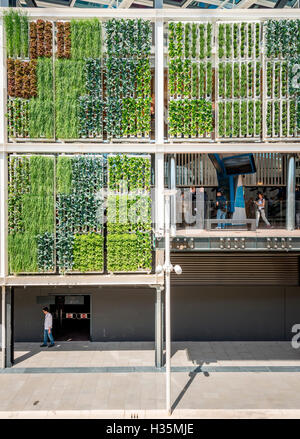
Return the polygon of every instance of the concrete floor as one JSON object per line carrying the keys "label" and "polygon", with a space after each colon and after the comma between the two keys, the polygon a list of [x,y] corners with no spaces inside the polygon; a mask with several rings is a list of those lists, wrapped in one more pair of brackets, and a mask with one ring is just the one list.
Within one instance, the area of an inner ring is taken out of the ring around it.
{"label": "concrete floor", "polygon": [[[16,362],[13,368],[0,371],[0,418],[37,417],[129,418],[136,413],[140,418],[151,417],[162,418],[166,416],[165,409],[165,373],[154,368],[154,343],[103,343],[74,342],[70,343],[60,343],[53,349],[43,349],[34,343],[16,343]],[[293,349],[288,342],[182,342],[173,344],[172,367],[172,390],[173,418],[195,417],[252,417],[257,418],[300,417],[300,350]],[[198,366],[207,367],[206,371],[198,373],[190,372]],[[222,368],[231,366],[231,371],[224,372]],[[251,367],[262,367],[255,372],[251,371]],[[134,373],[130,367],[136,367]]]}

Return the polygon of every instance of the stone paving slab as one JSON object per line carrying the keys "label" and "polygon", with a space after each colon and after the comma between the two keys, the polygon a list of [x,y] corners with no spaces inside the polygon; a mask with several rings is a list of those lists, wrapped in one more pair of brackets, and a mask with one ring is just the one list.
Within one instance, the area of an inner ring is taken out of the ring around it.
{"label": "stone paving slab", "polygon": [[[15,368],[50,367],[120,367],[153,366],[155,361],[154,342],[109,342],[105,343],[91,342],[58,342],[54,348],[40,348],[39,343],[15,343]],[[180,366],[207,365],[218,366],[300,366],[300,349],[293,349],[290,342],[172,342],[172,366]]]}

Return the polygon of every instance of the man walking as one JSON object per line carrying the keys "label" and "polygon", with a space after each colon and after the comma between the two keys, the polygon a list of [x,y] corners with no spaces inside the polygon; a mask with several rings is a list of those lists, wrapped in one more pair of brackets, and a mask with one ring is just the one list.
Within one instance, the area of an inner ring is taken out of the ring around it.
{"label": "man walking", "polygon": [[45,314],[44,329],[44,341],[42,345],[39,346],[42,347],[46,347],[48,342],[48,338],[49,336],[50,344],[48,347],[53,347],[54,345],[54,340],[52,334],[52,322],[53,324],[52,314],[49,312],[48,307],[44,307],[43,310],[44,316]]}

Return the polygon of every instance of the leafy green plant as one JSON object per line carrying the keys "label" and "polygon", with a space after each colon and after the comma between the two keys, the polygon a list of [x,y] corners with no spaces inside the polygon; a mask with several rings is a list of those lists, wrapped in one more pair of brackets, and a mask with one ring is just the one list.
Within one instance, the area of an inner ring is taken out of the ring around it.
{"label": "leafy green plant", "polygon": [[207,62],[206,67],[206,93],[208,97],[211,97],[212,95],[212,82],[213,78],[212,71],[212,64],[211,62]]}
{"label": "leafy green plant", "polygon": [[253,48],[253,39],[252,28],[252,24],[250,23],[248,23],[248,57],[251,58],[252,58]]}
{"label": "leafy green plant", "polygon": [[260,62],[256,62],[255,77],[255,93],[256,97],[259,97],[261,92],[260,90],[261,88],[261,64]]}
{"label": "leafy green plant", "polygon": [[15,11],[14,9],[10,9],[3,12],[3,17],[6,35],[7,57],[19,57],[28,58],[28,18],[27,14],[22,11]]}
{"label": "leafy green plant", "polygon": [[[290,101],[289,106],[289,135],[292,136],[293,136],[295,132],[296,122],[296,102],[294,101]],[[298,108],[298,113],[299,111],[299,106]]]}
{"label": "leafy green plant", "polygon": [[242,98],[246,98],[247,96],[247,67],[246,63],[242,63],[241,68],[241,85],[240,83],[241,96]]}
{"label": "leafy green plant", "polygon": [[189,22],[185,24],[185,35],[184,39],[185,51],[185,58],[189,58],[190,54],[190,41],[191,27]]}
{"label": "leafy green plant", "polygon": [[256,58],[259,58],[260,54],[260,24],[258,23],[256,23],[255,28],[255,54]]}
{"label": "leafy green plant", "polygon": [[255,135],[258,136],[261,134],[261,102],[259,101],[255,101]]}
{"label": "leafy green plant", "polygon": [[[37,61],[37,97],[29,100],[29,136],[32,138],[54,138],[54,105],[53,82],[53,69],[52,60],[47,58],[39,58]],[[62,112],[63,109],[59,110]]]}
{"label": "leafy green plant", "polygon": [[246,101],[242,101],[241,104],[241,136],[246,136],[247,134],[247,103]]}
{"label": "leafy green plant", "polygon": [[240,88],[239,67],[239,63],[234,63],[234,91],[233,96],[235,97],[239,97],[240,95]]}
{"label": "leafy green plant", "polygon": [[219,66],[218,79],[219,77],[219,97],[225,97],[225,65],[224,63],[220,63]]}
{"label": "leafy green plant", "polygon": [[220,138],[224,137],[225,133],[225,103],[223,102],[219,102],[218,109],[218,134]]}
{"label": "leafy green plant", "polygon": [[182,58],[183,54],[183,26],[182,22],[178,22],[175,27],[176,41],[176,55],[178,58]]}
{"label": "leafy green plant", "polygon": [[201,61],[199,68],[199,94],[201,98],[204,98],[205,96],[205,64],[202,62]]}
{"label": "leafy green plant", "polygon": [[274,103],[274,134],[275,136],[279,136],[280,134],[280,103],[276,101]]}
{"label": "leafy green plant", "polygon": [[210,23],[208,23],[206,28],[207,34],[207,41],[206,54],[207,58],[210,58],[212,53],[212,24]]}
{"label": "leafy green plant", "polygon": [[196,58],[197,39],[197,27],[196,23],[192,23],[192,43],[191,52],[192,58]]}
{"label": "leafy green plant", "polygon": [[200,59],[204,59],[205,57],[205,26],[204,24],[200,24],[199,27],[199,40],[200,44],[199,57]]}
{"label": "leafy green plant", "polygon": [[226,137],[231,137],[232,135],[232,102],[226,102],[226,110],[225,129],[225,133]]}
{"label": "leafy green plant", "polygon": [[246,43],[246,23],[242,22],[244,23],[241,23],[241,34],[240,49],[241,57],[243,58],[245,57]]}
{"label": "leafy green plant", "polygon": [[175,24],[174,22],[170,22],[168,27],[169,31],[168,36],[168,42],[169,46],[168,47],[170,59],[175,57]]}
{"label": "leafy green plant", "polygon": [[56,134],[59,139],[78,139],[80,135],[79,112],[79,97],[85,94],[85,83],[84,70],[85,62],[65,59],[57,59],[55,62],[55,118]]}
{"label": "leafy green plant", "polygon": [[183,88],[184,90],[183,95],[187,97],[189,97],[191,94],[191,88],[192,84],[191,77],[191,61],[187,59],[185,61],[184,59],[183,72],[184,77],[183,82],[184,80]]}
{"label": "leafy green plant", "polygon": [[250,62],[248,64],[248,95],[249,97],[253,97],[253,73],[254,71],[253,64],[254,63]]}
{"label": "leafy green plant", "polygon": [[99,272],[103,271],[104,263],[104,255],[103,248],[104,240],[102,234],[96,233],[87,233],[83,234],[76,234],[74,239],[73,250],[73,270],[81,272]]}
{"label": "leafy green plant", "polygon": [[193,62],[192,65],[192,85],[191,92],[192,98],[196,98],[198,97],[198,93],[199,87],[198,88],[199,82],[198,77],[199,73],[198,68],[198,64]]}
{"label": "leafy green plant", "polygon": [[236,101],[233,104],[233,137],[239,137],[240,125],[240,103]]}
{"label": "leafy green plant", "polygon": [[86,58],[100,58],[102,53],[102,33],[101,22],[96,18],[91,19],[82,19],[78,20],[72,19],[71,22],[71,56],[72,60],[82,60]]}
{"label": "leafy green plant", "polygon": [[255,135],[254,134],[254,101],[249,101],[248,104],[248,134],[251,136]]}
{"label": "leafy green plant", "polygon": [[218,54],[219,58],[223,58],[225,53],[225,48],[224,50],[225,42],[225,29],[224,24],[220,24],[218,28]]}
{"label": "leafy green plant", "polygon": [[267,102],[267,114],[266,118],[267,134],[268,136],[272,136],[273,123],[272,122],[272,104],[271,102]]}
{"label": "leafy green plant", "polygon": [[226,81],[226,98],[231,98],[232,96],[232,64],[230,63],[226,63],[225,71]]}
{"label": "leafy green plant", "polygon": [[226,24],[226,58],[230,58],[232,54],[232,28],[230,24]]}
{"label": "leafy green plant", "polygon": [[281,119],[282,135],[283,137],[287,137],[288,130],[287,121],[287,102],[283,101],[281,107]]}
{"label": "leafy green plant", "polygon": [[[51,234],[54,230],[54,161],[53,157],[32,156],[27,159],[14,159],[9,167],[10,171],[9,178],[10,183],[9,190],[9,223],[10,227],[9,232],[9,261],[10,273],[27,272],[37,272],[43,269],[47,270],[53,268],[53,264],[49,263],[51,249],[46,250],[44,245],[41,242],[41,236],[45,237],[46,233]],[[40,247],[38,250],[38,243],[40,243]]]}
{"label": "leafy green plant", "polygon": [[239,46],[238,41],[239,29],[239,25],[238,23],[234,23],[233,28],[233,48],[234,58],[238,58],[239,53],[238,48]]}

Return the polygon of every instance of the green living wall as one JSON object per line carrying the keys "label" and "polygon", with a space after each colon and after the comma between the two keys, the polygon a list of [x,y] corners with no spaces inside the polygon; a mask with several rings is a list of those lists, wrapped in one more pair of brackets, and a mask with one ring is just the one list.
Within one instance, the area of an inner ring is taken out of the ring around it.
{"label": "green living wall", "polygon": [[[151,22],[140,19],[134,20],[114,19],[105,21],[106,51],[103,50],[103,31],[101,21],[97,18],[72,20],[68,22],[62,21],[29,20],[27,15],[21,12],[10,10],[4,14],[7,51],[7,71],[8,101],[7,105],[8,135],[10,139],[45,139],[49,140],[62,139],[66,140],[87,139],[103,140],[124,137],[149,138],[150,132],[151,78],[150,61],[151,39]],[[106,96],[103,95],[103,82],[106,88]]]}
{"label": "green living wall", "polygon": [[109,272],[122,272],[151,271],[152,263],[151,220],[151,205],[150,192],[151,170],[151,162],[149,157],[136,157],[124,155],[108,156],[108,188],[109,190],[107,200],[107,268]]}
{"label": "green living wall", "polygon": [[104,268],[103,245],[103,180],[104,176],[103,165],[103,156],[59,156],[57,162],[57,171],[56,175],[57,183],[57,196],[56,209],[57,215],[56,246],[57,262],[60,272],[70,271],[83,272],[102,272]]}
{"label": "green living wall", "polygon": [[217,84],[218,118],[218,124],[217,137],[226,139],[260,138],[262,134],[262,124],[261,73],[262,69],[261,60],[260,44],[262,36],[262,28],[260,23],[250,23],[243,22],[239,23],[218,23],[218,80]]}
{"label": "green living wall", "polygon": [[168,84],[169,99],[168,130],[168,134],[170,138],[210,138],[213,127],[212,100],[212,87],[213,83],[212,70],[212,43],[213,27],[211,23],[192,23],[170,22],[168,28],[168,53],[169,57]]}
{"label": "green living wall", "polygon": [[10,273],[29,272],[42,272],[53,271],[54,267],[54,191],[54,157],[34,156],[11,156],[9,162],[8,205],[8,235],[9,269]]}
{"label": "green living wall", "polygon": [[150,62],[151,40],[152,35],[151,30],[151,23],[142,19],[132,20],[123,20],[112,19],[105,22],[106,40],[106,45],[107,49],[106,53],[105,64],[106,76],[105,74],[107,112],[106,117],[106,127],[108,138],[113,138],[142,137],[149,138],[150,132],[151,78]]}
{"label": "green living wall", "polygon": [[266,136],[270,138],[278,138],[297,137],[300,131],[300,44],[300,20],[268,20],[265,25],[266,55],[267,59],[266,72],[266,79],[267,99],[266,108],[267,112],[266,117]]}
{"label": "green living wall", "polygon": [[53,23],[45,20],[29,21],[27,13],[11,10],[4,12],[4,22],[6,34],[7,58],[7,88],[8,100],[7,104],[8,134],[9,138],[34,138],[54,139],[54,107],[52,51],[53,39]]}

